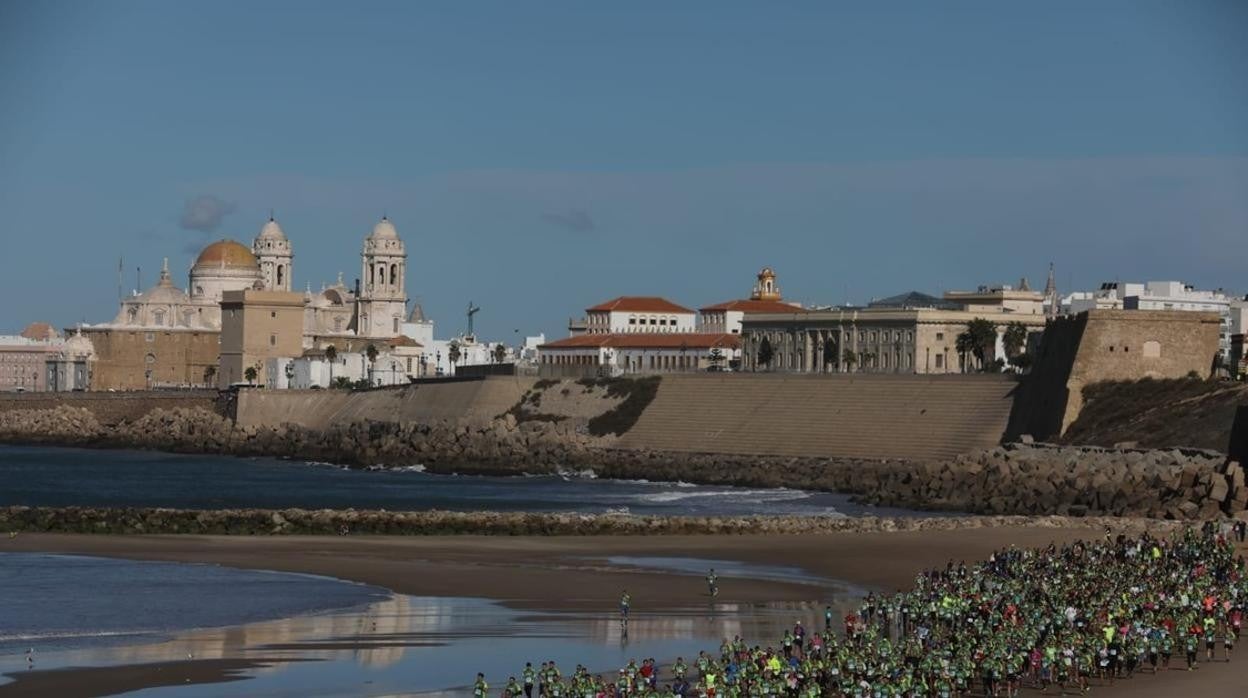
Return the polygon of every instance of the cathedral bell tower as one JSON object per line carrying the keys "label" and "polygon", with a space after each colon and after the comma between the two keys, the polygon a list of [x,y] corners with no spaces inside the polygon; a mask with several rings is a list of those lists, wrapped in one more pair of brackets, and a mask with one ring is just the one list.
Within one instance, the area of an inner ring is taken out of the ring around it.
{"label": "cathedral bell tower", "polygon": [[368,337],[389,338],[399,336],[405,316],[407,298],[405,293],[406,255],[403,241],[399,237],[394,225],[384,216],[364,242],[362,254],[362,267],[357,334]]}
{"label": "cathedral bell tower", "polygon": [[290,291],[292,286],[293,251],[290,242],[272,215],[253,242],[253,253],[259,262],[264,290]]}

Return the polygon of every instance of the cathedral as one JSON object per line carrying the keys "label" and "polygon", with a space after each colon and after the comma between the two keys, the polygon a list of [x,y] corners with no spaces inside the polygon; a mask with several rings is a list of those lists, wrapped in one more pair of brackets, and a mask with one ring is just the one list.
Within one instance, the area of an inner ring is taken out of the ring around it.
{"label": "cathedral", "polygon": [[[175,285],[165,259],[157,284],[123,299],[113,322],[82,327],[97,349],[95,389],[135,389],[171,385],[208,385],[217,365],[222,324],[221,300],[226,292],[248,290],[292,292],[294,251],[290,240],[272,216],[249,246],[225,238],[204,246],[189,270],[186,290]],[[383,216],[362,243],[360,279],[354,288],[344,284],[341,272],[335,282],[314,293],[309,284],[303,294],[303,348],[312,350],[340,338],[388,340],[401,336],[406,320],[406,250],[392,222]]]}

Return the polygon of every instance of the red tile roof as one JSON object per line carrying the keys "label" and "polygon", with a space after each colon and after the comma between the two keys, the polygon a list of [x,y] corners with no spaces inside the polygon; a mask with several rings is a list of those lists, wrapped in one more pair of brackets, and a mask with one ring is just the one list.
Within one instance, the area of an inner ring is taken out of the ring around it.
{"label": "red tile roof", "polygon": [[660,297],[640,297],[622,296],[589,308],[586,312],[608,312],[612,311],[621,312],[674,313],[693,313],[694,311],[678,305]]}
{"label": "red tile roof", "polygon": [[782,313],[805,312],[800,306],[777,301],[755,300],[732,300],[701,308],[701,312],[728,311],[740,311],[747,314],[758,313]]}
{"label": "red tile roof", "polygon": [[726,333],[640,333],[585,334],[554,341],[540,346],[541,349],[562,349],[607,347],[623,349],[679,349],[683,347],[691,350],[698,349],[725,348],[734,349],[740,347],[740,336]]}

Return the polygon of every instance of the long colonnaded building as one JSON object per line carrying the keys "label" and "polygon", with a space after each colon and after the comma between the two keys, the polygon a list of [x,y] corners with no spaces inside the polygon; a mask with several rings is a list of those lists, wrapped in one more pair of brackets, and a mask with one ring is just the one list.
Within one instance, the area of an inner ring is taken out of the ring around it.
{"label": "long colonnaded building", "polygon": [[855,372],[936,374],[965,372],[974,369],[971,355],[958,351],[957,338],[972,320],[981,319],[994,323],[998,338],[984,360],[1005,357],[1003,335],[1011,323],[1021,324],[1029,335],[1043,332],[1046,321],[1043,294],[1031,291],[1024,279],[1017,289],[1009,286],[984,287],[972,292],[949,291],[941,298],[913,292],[878,300],[863,308],[786,309],[782,312],[752,314],[742,319],[742,369],[752,371],[773,370],[804,373],[836,373]]}

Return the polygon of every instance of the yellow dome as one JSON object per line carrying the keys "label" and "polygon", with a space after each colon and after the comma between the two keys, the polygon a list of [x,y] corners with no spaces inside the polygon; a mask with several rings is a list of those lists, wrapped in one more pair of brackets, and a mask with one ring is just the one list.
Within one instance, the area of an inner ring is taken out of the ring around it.
{"label": "yellow dome", "polygon": [[258,262],[249,248],[235,241],[224,239],[210,244],[204,248],[196,259],[195,266],[214,267],[247,268],[258,268]]}

